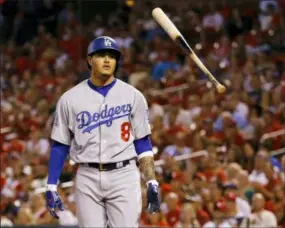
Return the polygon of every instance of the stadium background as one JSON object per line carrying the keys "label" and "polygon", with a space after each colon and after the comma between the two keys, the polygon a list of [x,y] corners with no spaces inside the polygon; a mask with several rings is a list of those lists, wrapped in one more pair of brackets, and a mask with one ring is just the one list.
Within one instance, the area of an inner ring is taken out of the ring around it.
{"label": "stadium background", "polygon": [[[89,73],[86,63],[86,50],[89,41],[102,34],[114,37],[120,45],[123,55],[117,77],[133,85],[145,94],[149,103],[152,128],[152,138],[156,159],[156,172],[161,188],[162,204],[160,212],[154,215],[142,214],[141,226],[161,226],[182,227],[189,222],[197,228],[210,221],[218,222],[223,216],[233,224],[237,222],[237,217],[254,218],[258,210],[252,198],[255,193],[262,193],[266,201],[265,209],[273,212],[280,226],[285,226],[284,158],[285,134],[285,57],[284,0],[241,0],[236,3],[227,0],[205,1],[168,0],[138,1],[116,1],[0,0],[1,81],[1,225],[37,225],[41,227],[50,224],[55,226],[58,222],[52,219],[45,208],[44,191],[47,175],[47,165],[49,150],[49,137],[56,101],[63,92],[88,77]],[[166,11],[213,74],[228,87],[225,95],[218,95],[195,64],[180,51],[151,18],[150,12],[157,5]],[[76,225],[73,183],[76,166],[71,161],[67,161],[60,179],[60,193],[66,205],[66,211],[59,220],[60,225]],[[259,226],[267,224],[260,220]],[[142,198],[145,202],[145,190]]]}

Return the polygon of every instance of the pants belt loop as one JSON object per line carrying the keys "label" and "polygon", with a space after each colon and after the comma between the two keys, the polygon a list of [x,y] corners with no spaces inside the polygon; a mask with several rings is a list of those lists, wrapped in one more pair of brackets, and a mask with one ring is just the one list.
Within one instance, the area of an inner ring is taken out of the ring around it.
{"label": "pants belt loop", "polygon": [[122,168],[124,165],[124,163],[122,162],[118,162],[117,164],[116,162],[116,166],[117,170],[118,168]]}

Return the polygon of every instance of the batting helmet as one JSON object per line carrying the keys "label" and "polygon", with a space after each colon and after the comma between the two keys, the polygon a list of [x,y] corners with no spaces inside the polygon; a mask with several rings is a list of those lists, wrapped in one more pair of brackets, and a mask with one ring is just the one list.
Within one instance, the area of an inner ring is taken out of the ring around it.
{"label": "batting helmet", "polygon": [[[87,54],[89,57],[97,52],[105,50],[109,50],[116,54],[116,60],[118,61],[121,55],[121,53],[119,47],[117,43],[113,38],[106,36],[101,36],[91,41],[88,47]],[[90,65],[88,63],[88,65],[90,69]]]}

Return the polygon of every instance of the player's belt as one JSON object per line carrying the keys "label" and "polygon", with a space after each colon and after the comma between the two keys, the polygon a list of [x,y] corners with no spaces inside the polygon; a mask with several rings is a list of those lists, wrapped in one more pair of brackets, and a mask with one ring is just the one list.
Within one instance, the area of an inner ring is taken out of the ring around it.
{"label": "player's belt", "polygon": [[80,165],[82,165],[86,167],[89,167],[99,169],[101,171],[108,171],[121,168],[126,166],[126,165],[130,164],[130,160],[125,160],[125,161],[114,163],[108,163],[104,164],[100,163],[80,163]]}

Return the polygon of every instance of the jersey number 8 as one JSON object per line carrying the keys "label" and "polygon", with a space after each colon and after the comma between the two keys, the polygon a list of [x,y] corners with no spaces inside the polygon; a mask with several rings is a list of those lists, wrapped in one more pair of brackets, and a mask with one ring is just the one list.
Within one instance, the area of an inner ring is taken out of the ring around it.
{"label": "jersey number 8", "polygon": [[130,136],[131,124],[128,122],[124,122],[121,126],[121,139],[126,142],[129,140]]}

